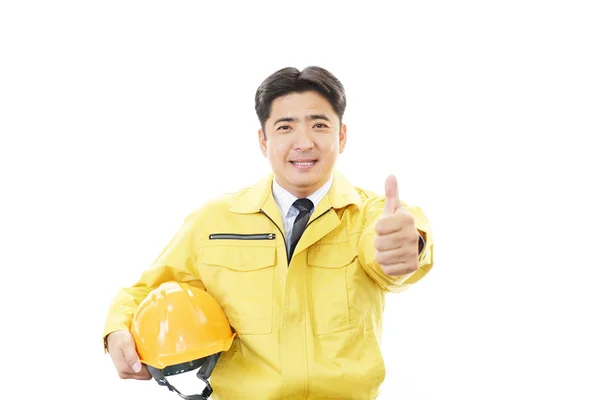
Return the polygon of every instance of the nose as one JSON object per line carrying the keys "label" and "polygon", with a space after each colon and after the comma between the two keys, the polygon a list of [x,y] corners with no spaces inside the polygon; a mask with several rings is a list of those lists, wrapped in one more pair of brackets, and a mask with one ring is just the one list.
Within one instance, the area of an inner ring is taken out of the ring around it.
{"label": "nose", "polygon": [[302,151],[311,150],[314,146],[314,141],[310,130],[307,125],[302,128],[296,130],[296,134],[294,146],[294,150],[298,151]]}

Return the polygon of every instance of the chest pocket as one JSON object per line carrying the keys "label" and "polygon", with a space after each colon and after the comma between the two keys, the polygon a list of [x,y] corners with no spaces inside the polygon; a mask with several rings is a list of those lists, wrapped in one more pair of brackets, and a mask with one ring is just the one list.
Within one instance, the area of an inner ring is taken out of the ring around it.
{"label": "chest pocket", "polygon": [[241,246],[221,245],[217,245],[200,249],[200,262],[199,271],[206,288],[215,298],[223,309],[232,327],[240,334],[270,334],[272,329],[273,309],[273,290],[276,259],[276,251],[274,247],[240,245]]}
{"label": "chest pocket", "polygon": [[309,287],[313,332],[316,336],[343,331],[351,328],[353,322],[350,314],[349,299],[352,295],[350,284],[352,275],[358,261],[355,246],[349,241],[347,242],[315,245],[309,251],[307,261],[308,267]]}

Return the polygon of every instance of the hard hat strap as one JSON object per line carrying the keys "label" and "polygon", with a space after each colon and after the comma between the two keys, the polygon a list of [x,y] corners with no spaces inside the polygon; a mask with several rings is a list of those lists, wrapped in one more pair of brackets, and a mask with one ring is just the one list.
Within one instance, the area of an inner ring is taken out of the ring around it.
{"label": "hard hat strap", "polygon": [[161,370],[155,368],[148,365],[148,369],[151,374],[158,384],[162,386],[166,386],[169,390],[174,392],[178,394],[182,398],[186,400],[208,400],[210,395],[212,394],[212,387],[205,381],[206,385],[207,385],[201,394],[189,395],[185,395],[180,392],[172,385],[168,381]]}
{"label": "hard hat strap", "polygon": [[217,353],[209,356],[207,362],[204,362],[200,368],[197,373],[197,377],[203,381],[206,385],[210,387],[208,380],[212,373],[216,365],[221,353]]}

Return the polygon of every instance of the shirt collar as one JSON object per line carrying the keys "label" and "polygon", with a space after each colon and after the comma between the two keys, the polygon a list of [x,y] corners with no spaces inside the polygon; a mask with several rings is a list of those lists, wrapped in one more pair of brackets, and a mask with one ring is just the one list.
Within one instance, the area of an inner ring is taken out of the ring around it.
{"label": "shirt collar", "polygon": [[[283,218],[288,217],[292,209],[292,204],[299,198],[289,192],[280,185],[274,177],[272,186],[273,196],[278,206]],[[333,181],[333,173],[326,183],[316,191],[307,197],[314,204],[313,211],[319,203],[327,194],[331,188]]]}
{"label": "shirt collar", "polygon": [[[233,201],[229,210],[234,213],[245,214],[257,213],[264,209],[271,209],[273,213],[278,207],[274,199],[273,192],[273,187],[274,173],[271,171],[259,181],[253,185],[244,189]],[[345,177],[340,171],[334,170],[331,188],[321,203],[328,198],[333,208],[338,209],[345,207],[350,204],[360,205],[362,202],[362,198],[358,191]]]}

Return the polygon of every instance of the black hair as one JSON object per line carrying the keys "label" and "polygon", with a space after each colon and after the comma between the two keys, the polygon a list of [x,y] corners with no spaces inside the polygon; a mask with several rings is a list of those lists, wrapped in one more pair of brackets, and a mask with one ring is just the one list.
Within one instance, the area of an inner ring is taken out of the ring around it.
{"label": "black hair", "polygon": [[264,133],[265,131],[265,122],[269,118],[273,101],[282,96],[292,93],[301,93],[309,91],[315,91],[328,100],[341,122],[346,106],[346,99],[345,90],[341,82],[331,73],[327,70],[323,68],[315,66],[310,66],[301,71],[296,68],[288,67],[279,70],[272,74],[264,80],[258,88],[255,95],[255,110]]}

